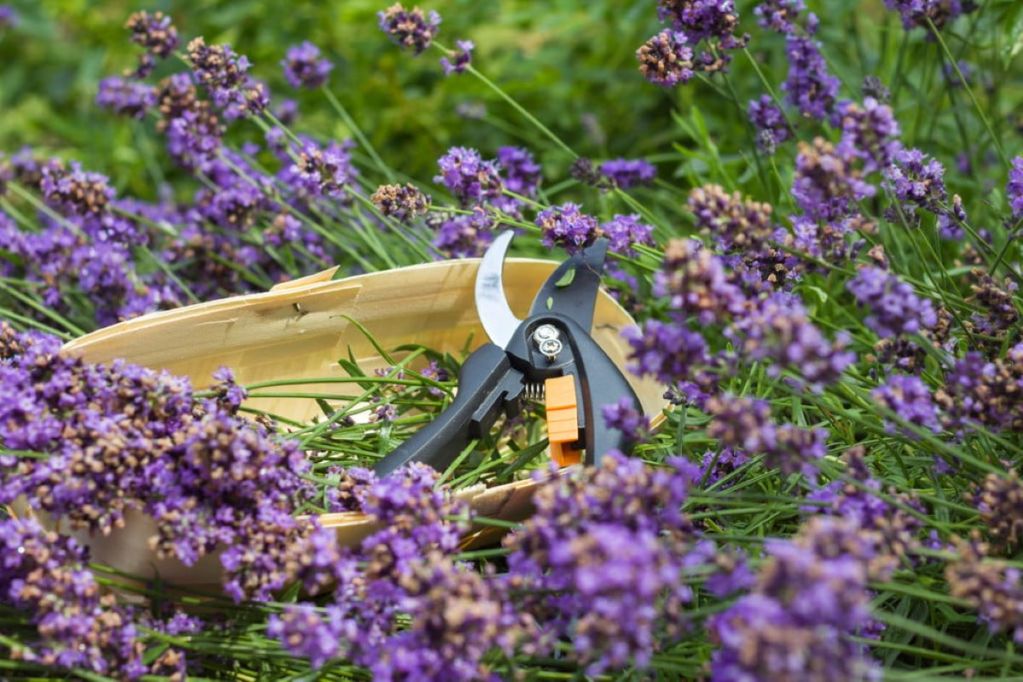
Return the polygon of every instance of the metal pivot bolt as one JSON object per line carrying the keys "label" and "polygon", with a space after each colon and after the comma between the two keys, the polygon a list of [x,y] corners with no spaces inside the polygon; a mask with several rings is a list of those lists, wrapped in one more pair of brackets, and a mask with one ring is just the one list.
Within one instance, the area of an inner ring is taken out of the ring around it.
{"label": "metal pivot bolt", "polygon": [[538,350],[545,356],[548,361],[554,361],[564,347],[559,339],[560,334],[555,326],[548,324],[543,324],[534,331],[532,337],[537,346]]}

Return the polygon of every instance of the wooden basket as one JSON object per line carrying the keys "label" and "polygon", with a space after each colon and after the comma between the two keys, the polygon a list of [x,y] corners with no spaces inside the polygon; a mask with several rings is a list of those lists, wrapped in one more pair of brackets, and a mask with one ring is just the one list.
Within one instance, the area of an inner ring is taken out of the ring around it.
{"label": "wooden basket", "polygon": [[[217,367],[229,366],[241,385],[273,380],[345,376],[336,359],[353,354],[364,371],[388,366],[366,338],[345,316],[359,321],[386,350],[411,342],[454,355],[488,341],[475,311],[474,284],[479,259],[466,259],[426,264],[332,281],[334,269],[281,284],[265,293],[240,296],[147,315],[85,335],[67,344],[64,349],[94,363],[119,359],[189,377],[197,388],[208,386]],[[175,559],[159,559],[148,549],[147,539],[156,533],[154,521],[139,512],[128,512],[125,526],[106,536],[75,534],[80,541],[90,546],[94,560],[143,577],[158,576],[178,586],[219,584],[220,566],[215,554],[207,556],[190,568]],[[518,521],[529,515],[533,481],[524,480],[487,489],[481,486],[458,492],[482,516]],[[557,264],[549,261],[511,258],[505,261],[504,276],[507,297],[514,312],[521,318],[526,316],[534,295]],[[601,291],[596,302],[593,336],[618,366],[624,368],[628,349],[619,332],[634,321],[609,295]],[[245,404],[297,421],[306,421],[321,413],[316,401],[290,398],[254,398]],[[336,529],[340,542],[353,545],[373,529],[372,520],[360,513],[322,514],[321,524]],[[627,374],[647,414],[660,420],[664,404],[662,385]],[[489,531],[478,530],[466,542],[482,542]],[[296,385],[294,392],[317,391],[316,385]]]}

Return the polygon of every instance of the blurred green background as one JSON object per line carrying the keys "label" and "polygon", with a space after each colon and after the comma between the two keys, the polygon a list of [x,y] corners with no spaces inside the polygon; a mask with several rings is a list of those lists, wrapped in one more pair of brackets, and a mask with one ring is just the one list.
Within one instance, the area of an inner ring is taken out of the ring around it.
{"label": "blurred green background", "polygon": [[[154,161],[173,174],[151,122],[123,121],[93,104],[98,80],[133,66],[138,52],[122,27],[128,15],[139,8],[171,14],[184,43],[200,34],[210,42],[228,42],[254,62],[254,74],[270,83],[275,101],[288,96],[300,100],[302,113],[297,128],[324,137],[346,137],[349,133],[319,91],[297,92],[284,83],[278,64],[288,46],[307,38],[323,48],[337,64],[330,85],[390,165],[424,181],[434,175],[436,158],[451,144],[474,146],[491,155],[500,144],[525,143],[543,160],[548,179],[563,177],[569,160],[470,75],[443,77],[435,49],[415,58],[397,49],[377,28],[375,14],[388,0],[268,2],[264,0],[202,0],[154,1],[19,0],[11,3],[20,15],[20,25],[0,38],[0,150],[11,152],[25,144],[82,161],[86,167],[109,174],[121,189],[142,196],[154,195]],[[596,0],[500,1],[440,0],[420,4],[443,15],[439,41],[452,46],[456,38],[471,38],[477,45],[475,64],[583,155],[594,157],[647,157],[662,163],[661,177],[705,175],[713,153],[725,162],[754,167],[752,135],[743,115],[747,101],[765,92],[753,60],[777,90],[787,70],[781,38],[756,27],[752,2],[739,2],[743,30],[753,33],[748,56],[738,52],[730,76],[666,91],[646,83],[636,69],[634,50],[659,28],[655,1]],[[950,166],[965,152],[977,167],[988,163],[991,149],[981,122],[962,89],[945,87],[941,47],[918,31],[906,35],[896,15],[884,9],[883,0],[808,2],[822,19],[821,38],[830,68],[844,81],[843,96],[860,99],[863,76],[878,75],[890,89],[908,144],[920,144]],[[1006,149],[1021,147],[1016,118],[1023,89],[1017,55],[1023,40],[1023,1],[985,0],[982,10],[959,21],[945,35],[950,51],[987,75],[973,86]],[[952,183],[956,192],[987,191],[978,174],[972,173]],[[763,172],[751,192],[769,200],[782,184],[765,185]],[[702,139],[693,109],[701,111],[710,139]],[[155,75],[184,68],[179,62],[163,64]],[[482,119],[466,118],[464,110],[487,111]],[[790,163],[779,159],[782,175]]]}

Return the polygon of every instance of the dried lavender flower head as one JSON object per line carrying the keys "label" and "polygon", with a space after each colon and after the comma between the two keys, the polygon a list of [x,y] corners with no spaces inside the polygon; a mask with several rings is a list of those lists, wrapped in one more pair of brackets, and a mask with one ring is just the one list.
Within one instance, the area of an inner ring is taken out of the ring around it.
{"label": "dried lavender flower head", "polygon": [[429,48],[438,31],[441,19],[438,13],[434,11],[425,13],[417,6],[408,11],[400,2],[395,4],[377,13],[380,29],[390,36],[393,42],[403,48],[411,49],[416,56]]}
{"label": "dried lavender flower head", "polygon": [[904,26],[907,31],[917,27],[923,28],[929,32],[933,29],[940,30],[947,24],[964,14],[972,12],[978,8],[977,3],[972,0],[884,0],[888,9],[899,12]]}
{"label": "dried lavender flower head", "polygon": [[131,41],[145,48],[145,53],[139,57],[139,65],[133,75],[138,78],[143,78],[149,75],[155,66],[156,60],[165,58],[172,54],[179,44],[178,32],[172,23],[170,17],[161,12],[149,13],[142,10],[131,15],[124,26],[131,32]]}
{"label": "dried lavender flower head", "polygon": [[321,53],[318,47],[309,41],[305,41],[300,44],[290,47],[281,63],[285,77],[292,86],[296,88],[302,87],[311,89],[322,86],[327,82],[329,75],[333,68],[332,62],[325,58],[321,58]]}
{"label": "dried lavender flower head", "polygon": [[225,117],[232,120],[261,112],[269,105],[269,94],[265,85],[251,78],[248,73],[252,65],[246,56],[237,54],[229,45],[207,45],[203,37],[197,37],[187,45],[187,55],[196,79],[206,88],[216,106],[222,110]]}
{"label": "dried lavender flower head", "polygon": [[637,50],[636,56],[640,64],[640,70],[650,83],[664,87],[670,87],[686,83],[695,75],[694,70],[693,51],[684,32],[666,29],[652,37]]}
{"label": "dried lavender flower head", "polygon": [[408,223],[418,216],[426,214],[429,210],[431,203],[430,197],[426,195],[411,183],[403,185],[382,185],[371,195],[371,200],[384,215],[395,219],[403,223]]}

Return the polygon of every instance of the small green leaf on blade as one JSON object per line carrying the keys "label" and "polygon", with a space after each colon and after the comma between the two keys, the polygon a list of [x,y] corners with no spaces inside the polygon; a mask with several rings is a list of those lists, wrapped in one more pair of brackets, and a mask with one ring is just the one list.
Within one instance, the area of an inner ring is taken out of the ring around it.
{"label": "small green leaf on blade", "polygon": [[553,297],[548,297],[546,301],[546,306],[548,310],[551,310],[553,306]]}
{"label": "small green leaf on blade", "polygon": [[576,269],[574,267],[567,270],[564,274],[555,284],[555,286],[560,287],[566,287],[570,285],[573,281],[576,273]]}

